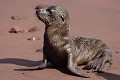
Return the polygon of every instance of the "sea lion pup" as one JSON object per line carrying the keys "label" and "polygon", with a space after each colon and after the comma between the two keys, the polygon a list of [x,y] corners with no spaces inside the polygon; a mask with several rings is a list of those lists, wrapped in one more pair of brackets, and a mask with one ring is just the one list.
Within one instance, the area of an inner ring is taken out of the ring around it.
{"label": "sea lion pup", "polygon": [[42,8],[38,6],[36,8],[36,12],[38,19],[42,21],[46,26],[45,27],[44,39],[43,54],[43,62],[38,68],[38,69],[42,69],[46,67],[47,66],[47,62],[51,62],[54,66],[61,67],[67,67],[70,71],[76,75],[81,77],[88,78],[89,76],[85,74],[80,73],[77,67],[78,67],[78,65],[86,64],[84,68],[87,69],[93,69],[97,71],[101,71],[106,63],[109,62],[110,64],[112,59],[111,52],[108,47],[107,47],[105,43],[104,44],[101,40],[94,38],[85,37],[75,36],[70,36],[69,31],[69,17],[68,12],[64,8],[57,6],[51,6]]}

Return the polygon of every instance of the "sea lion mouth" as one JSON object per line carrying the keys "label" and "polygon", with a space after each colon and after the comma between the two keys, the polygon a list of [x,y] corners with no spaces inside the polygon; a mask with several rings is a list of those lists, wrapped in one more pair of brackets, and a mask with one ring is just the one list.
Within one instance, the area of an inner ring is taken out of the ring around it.
{"label": "sea lion mouth", "polygon": [[39,20],[40,20],[47,25],[49,22],[49,18],[48,20],[49,16],[49,13],[45,10],[47,9],[40,9],[36,8],[36,13]]}

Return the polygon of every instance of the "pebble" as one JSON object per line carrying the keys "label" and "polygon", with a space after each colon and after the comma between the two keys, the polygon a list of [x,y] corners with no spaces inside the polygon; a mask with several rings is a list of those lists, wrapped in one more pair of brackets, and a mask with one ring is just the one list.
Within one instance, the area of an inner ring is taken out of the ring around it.
{"label": "pebble", "polygon": [[119,53],[119,51],[116,51],[116,53]]}
{"label": "pebble", "polygon": [[39,52],[43,51],[43,49],[38,49],[34,52]]}
{"label": "pebble", "polygon": [[11,19],[14,20],[21,20],[23,18],[20,16],[11,16]]}
{"label": "pebble", "polygon": [[29,32],[41,31],[40,30],[39,28],[35,26],[35,27],[30,28],[28,31]]}
{"label": "pebble", "polygon": [[22,28],[18,26],[15,26],[11,28],[9,32],[10,33],[24,33],[25,32]]}
{"label": "pebble", "polygon": [[28,40],[33,41],[40,40],[40,38],[34,37],[30,37],[32,38],[28,38]]}

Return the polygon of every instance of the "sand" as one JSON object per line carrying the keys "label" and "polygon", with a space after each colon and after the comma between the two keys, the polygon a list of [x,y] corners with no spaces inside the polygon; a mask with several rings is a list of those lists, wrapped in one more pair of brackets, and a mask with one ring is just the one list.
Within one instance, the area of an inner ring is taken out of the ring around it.
{"label": "sand", "polygon": [[[66,0],[0,0],[0,80],[52,80],[120,80],[120,29],[120,1],[118,0]],[[45,4],[50,5],[52,4],[61,6],[65,7],[68,11],[70,16],[70,33],[72,34],[89,36],[98,38],[104,41],[110,48],[113,53],[113,65],[109,68],[105,69],[105,73],[87,73],[92,77],[88,79],[86,79],[68,74],[70,73],[65,69],[55,69],[54,67],[50,68],[47,68],[43,70],[32,71],[28,70],[23,70],[23,68],[29,68],[37,66],[41,63],[42,57],[43,51],[42,53],[43,42],[44,24],[38,20],[35,14],[35,6],[39,4]],[[22,28],[26,32],[22,33],[9,33],[10,29],[16,26],[18,26]],[[28,32],[29,29],[36,26],[41,30],[33,32]],[[32,40],[34,41],[30,40],[27,39],[32,37],[36,37],[40,39]],[[12,16],[16,16],[20,18],[21,19],[11,19]],[[40,49],[40,52],[34,52],[38,49]]]}

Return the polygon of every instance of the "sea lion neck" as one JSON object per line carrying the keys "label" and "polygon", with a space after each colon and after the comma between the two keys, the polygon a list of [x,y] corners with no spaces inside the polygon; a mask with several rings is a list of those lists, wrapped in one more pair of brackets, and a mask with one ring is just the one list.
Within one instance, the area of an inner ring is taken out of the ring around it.
{"label": "sea lion neck", "polygon": [[46,27],[54,27],[52,26],[56,27],[60,27],[58,28],[63,27],[69,28],[69,22],[61,22],[55,21],[53,22],[47,22],[45,23]]}
{"label": "sea lion neck", "polygon": [[65,24],[56,24],[46,25],[45,30],[45,31],[47,34],[51,34],[62,35],[63,36],[64,35],[68,35],[69,33],[69,26],[66,22]]}

